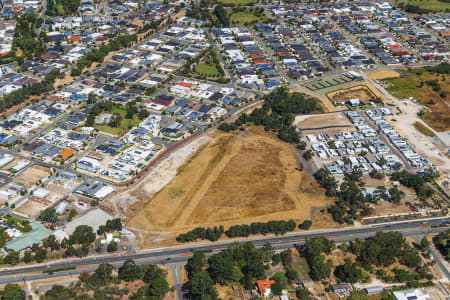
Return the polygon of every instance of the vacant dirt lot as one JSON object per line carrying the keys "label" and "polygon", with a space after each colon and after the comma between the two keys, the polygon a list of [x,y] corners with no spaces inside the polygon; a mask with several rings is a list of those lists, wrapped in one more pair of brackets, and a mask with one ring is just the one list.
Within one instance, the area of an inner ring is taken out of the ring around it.
{"label": "vacant dirt lot", "polygon": [[33,200],[27,200],[26,202],[19,207],[14,210],[14,212],[26,217],[31,218],[35,218],[39,216],[41,211],[48,207],[40,203],[32,201]]}
{"label": "vacant dirt lot", "polygon": [[330,98],[333,103],[344,103],[352,99],[358,99],[363,103],[368,103],[369,101],[377,96],[375,93],[366,86],[359,86],[348,89],[336,91],[336,92],[329,93],[327,96]]}
{"label": "vacant dirt lot", "polygon": [[[217,133],[213,136],[213,140],[198,151],[186,164],[179,168],[177,176],[165,187],[152,198],[144,198],[138,190],[132,193],[140,198],[128,211],[127,225],[138,233],[138,238],[146,244],[160,240],[167,240],[179,233],[200,226],[230,225],[260,221],[293,219],[300,221],[310,218],[314,208],[326,207],[328,203],[321,192],[314,189],[308,175],[300,171],[293,147],[280,141],[272,134],[257,128],[251,128],[246,131],[233,134]],[[151,181],[151,172],[148,177]]]}
{"label": "vacant dirt lot", "polygon": [[300,130],[311,128],[320,128],[332,126],[350,126],[353,124],[341,113],[334,113],[332,114],[326,114],[315,116],[305,115],[297,116],[294,123]]}
{"label": "vacant dirt lot", "polygon": [[23,172],[16,178],[15,182],[25,184],[28,188],[34,185],[40,180],[44,179],[48,176],[50,172],[50,168],[44,166],[36,165],[31,167],[30,167]]}
{"label": "vacant dirt lot", "polygon": [[395,78],[400,76],[400,75],[397,71],[391,70],[378,70],[376,71],[366,72],[367,77],[371,80],[379,80],[389,78]]}

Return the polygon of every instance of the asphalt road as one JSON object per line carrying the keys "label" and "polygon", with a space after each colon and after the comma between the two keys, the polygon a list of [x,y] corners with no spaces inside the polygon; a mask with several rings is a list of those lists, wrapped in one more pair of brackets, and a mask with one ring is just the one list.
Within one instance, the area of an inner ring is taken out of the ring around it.
{"label": "asphalt road", "polygon": [[[257,246],[261,246],[267,243],[271,243],[275,249],[282,249],[292,247],[297,244],[303,244],[306,238],[324,236],[338,242],[349,241],[353,240],[357,238],[363,239],[372,236],[377,232],[384,231],[398,231],[406,236],[437,233],[446,229],[449,227],[430,228],[430,226],[450,223],[450,217],[427,219],[422,219],[411,221],[369,226],[322,231],[312,231],[292,233],[281,236],[274,236],[247,238],[204,244],[200,245],[196,244],[180,247],[167,248],[133,254],[124,254],[104,256],[94,256],[78,259],[69,259],[53,263],[48,263],[44,265],[38,265],[26,267],[11,267],[0,270],[0,284],[49,278],[63,277],[72,274],[77,274],[83,271],[90,271],[89,267],[93,269],[101,263],[119,264],[128,259],[138,260],[147,260],[142,264],[170,264],[187,261],[194,251],[219,251],[225,249],[231,244],[235,242],[244,243],[250,242]],[[77,267],[81,266],[89,266],[81,270],[74,270],[49,274],[29,274],[59,268]]]}

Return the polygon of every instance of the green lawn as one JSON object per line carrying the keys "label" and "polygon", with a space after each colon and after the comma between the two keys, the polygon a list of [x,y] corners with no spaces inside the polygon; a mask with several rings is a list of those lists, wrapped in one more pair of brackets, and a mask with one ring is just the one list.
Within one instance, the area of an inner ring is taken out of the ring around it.
{"label": "green lawn", "polygon": [[62,5],[60,4],[59,4],[56,6],[57,14],[61,16],[64,15],[64,9]]}
{"label": "green lawn", "polygon": [[447,10],[445,9],[450,9],[450,2],[445,2],[437,0],[425,0],[421,1],[408,1],[407,4],[408,4],[420,7],[420,8],[425,9],[431,10],[437,12],[441,12]]}
{"label": "green lawn", "polygon": [[209,77],[218,76],[220,75],[216,67],[213,65],[206,63],[200,63],[196,65],[195,66],[195,72],[198,74],[204,74]]}
{"label": "green lawn", "polygon": [[230,19],[230,23],[233,24],[239,25],[250,24],[254,22],[259,23],[268,21],[266,20],[268,19],[264,17],[260,18],[250,12],[239,12],[231,14]]}
{"label": "green lawn", "polygon": [[298,260],[294,261],[291,263],[291,267],[297,271],[299,279],[304,281],[308,281],[312,279],[310,278],[309,274],[310,270],[305,258],[301,258]]}
{"label": "green lawn", "polygon": [[113,107],[111,111],[113,113],[126,114],[126,110],[115,107]]}
{"label": "green lawn", "polygon": [[416,87],[419,85],[421,81],[420,77],[412,74],[412,75],[397,78],[385,79],[393,85],[386,89],[395,96],[401,99],[406,98],[412,97],[417,99],[421,96],[420,89]]}
{"label": "green lawn", "polygon": [[122,130],[121,128],[115,128],[105,125],[99,125],[97,124],[93,126],[100,131],[111,134],[116,135],[121,135],[119,134],[123,131]]}
{"label": "green lawn", "polygon": [[122,121],[121,119],[120,126],[121,127],[128,128],[132,126],[133,124],[133,120],[131,119],[123,119]]}

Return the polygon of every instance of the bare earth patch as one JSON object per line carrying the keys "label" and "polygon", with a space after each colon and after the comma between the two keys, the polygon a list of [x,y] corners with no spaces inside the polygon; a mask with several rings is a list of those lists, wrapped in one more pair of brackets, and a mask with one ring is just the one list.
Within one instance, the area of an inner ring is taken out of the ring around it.
{"label": "bare earth patch", "polygon": [[50,172],[50,168],[43,166],[39,165],[35,165],[31,167],[30,167],[23,172],[16,178],[15,182],[25,184],[28,188],[34,185],[40,180],[42,181],[42,180],[48,176]]}
{"label": "bare earth patch", "polygon": [[343,113],[338,112],[338,113],[318,115],[310,116],[312,115],[301,115],[296,117],[294,123],[301,130],[309,128],[320,128],[332,126],[351,126],[352,124],[347,117],[342,114]]}
{"label": "bare earth patch", "polygon": [[[214,140],[204,146],[184,165],[178,169],[177,176],[165,187],[154,196],[143,196],[137,189],[132,193],[140,196],[138,200],[127,212],[127,226],[138,233],[138,237],[146,247],[155,242],[155,236],[161,237],[158,241],[174,242],[173,237],[180,232],[184,232],[198,226],[208,226],[240,224],[260,221],[293,219],[299,222],[310,218],[313,208],[321,208],[328,205],[328,200],[314,189],[309,175],[298,170],[299,164],[292,146],[282,142],[273,134],[258,128],[251,128],[243,132],[228,134],[218,132],[213,136]],[[148,173],[148,180],[152,179],[152,173]]]}
{"label": "bare earth patch", "polygon": [[379,80],[389,78],[395,78],[400,76],[400,75],[397,71],[393,70],[389,70],[387,69],[385,70],[381,70],[366,72],[366,74],[370,80]]}

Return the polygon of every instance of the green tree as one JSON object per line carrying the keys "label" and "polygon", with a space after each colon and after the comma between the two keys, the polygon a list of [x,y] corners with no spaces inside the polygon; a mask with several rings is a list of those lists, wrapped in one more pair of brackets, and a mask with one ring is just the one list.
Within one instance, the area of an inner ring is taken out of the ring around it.
{"label": "green tree", "polygon": [[96,275],[101,279],[106,282],[111,280],[112,278],[112,276],[113,266],[107,263],[101,263],[97,268],[95,272],[95,276]]}
{"label": "green tree", "polygon": [[334,273],[336,277],[340,282],[344,282],[355,283],[363,280],[366,276],[358,265],[358,263],[352,263],[350,259],[346,259],[344,265],[337,266]]}
{"label": "green tree", "polygon": [[34,259],[38,262],[39,262],[39,263],[44,261],[47,257],[47,250],[44,248],[40,248],[36,251]]}
{"label": "green tree", "polygon": [[430,248],[430,243],[426,237],[423,237],[420,243],[420,247],[421,251],[428,251]]}
{"label": "green tree", "polygon": [[273,294],[278,296],[281,295],[282,289],[282,287],[280,283],[276,282],[270,286],[271,290],[271,291]]}
{"label": "green tree", "polygon": [[311,294],[307,289],[300,287],[299,286],[296,290],[296,297],[300,300],[311,300]]}
{"label": "green tree", "polygon": [[191,278],[197,273],[201,271],[203,267],[206,263],[206,259],[204,253],[205,252],[194,252],[193,256],[189,259],[187,264],[186,266],[186,270],[188,274],[188,277]]}
{"label": "green tree", "polygon": [[55,209],[53,208],[48,208],[44,210],[43,210],[40,215],[40,219],[46,222],[54,223],[57,221],[58,217],[58,215]]}
{"label": "green tree", "polygon": [[398,190],[397,186],[395,186],[389,189],[390,198],[390,202],[391,201],[395,203],[399,203],[401,200],[401,199],[405,197],[405,193],[399,189]]}
{"label": "green tree", "polygon": [[189,287],[189,292],[190,296],[194,299],[209,299],[214,300],[218,298],[217,293],[213,285],[213,281],[209,275],[206,271],[200,271],[194,275],[190,282]]}
{"label": "green tree", "polygon": [[159,277],[150,283],[149,288],[149,295],[151,296],[158,297],[160,300],[169,290],[169,286],[165,278]]}
{"label": "green tree", "polygon": [[60,285],[53,285],[51,289],[45,292],[44,296],[40,296],[42,300],[54,300],[67,299],[71,299],[75,297],[75,293],[70,289]]}
{"label": "green tree", "polygon": [[26,299],[26,295],[25,291],[22,290],[19,285],[15,284],[7,284],[4,289],[2,295],[2,300],[24,300]]}
{"label": "green tree", "polygon": [[32,262],[33,258],[31,252],[25,252],[24,257],[24,261],[25,263],[29,263]]}
{"label": "green tree", "polygon": [[310,229],[310,228],[312,225],[312,221],[310,220],[304,220],[306,221],[302,221],[304,222],[300,224],[299,227],[301,229],[306,230]]}
{"label": "green tree", "polygon": [[322,255],[316,255],[312,260],[312,262],[310,266],[311,270],[311,275],[312,279],[318,281],[329,277],[331,273],[332,264],[330,260],[326,262],[325,261],[325,257]]}
{"label": "green tree", "polygon": [[243,276],[243,274],[239,267],[237,266],[233,266],[232,270],[231,279],[235,282],[239,282]]}
{"label": "green tree", "polygon": [[4,259],[4,263],[8,264],[12,264],[14,265],[19,263],[20,261],[20,253],[18,252],[12,251],[14,252],[10,252]]}
{"label": "green tree", "polygon": [[138,279],[141,277],[141,273],[139,268],[135,263],[133,260],[126,260],[123,264],[119,269],[118,271],[118,275],[119,279],[126,281],[133,281]]}
{"label": "green tree", "polygon": [[107,250],[109,252],[114,252],[118,250],[118,246],[117,242],[113,241],[112,242],[111,241],[109,245],[108,243]]}

